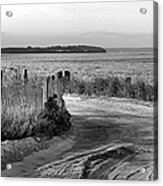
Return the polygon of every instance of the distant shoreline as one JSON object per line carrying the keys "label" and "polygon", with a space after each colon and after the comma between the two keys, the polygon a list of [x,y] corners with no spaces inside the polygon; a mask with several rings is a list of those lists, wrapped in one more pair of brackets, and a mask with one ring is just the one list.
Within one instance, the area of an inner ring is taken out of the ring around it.
{"label": "distant shoreline", "polygon": [[[158,49],[157,48],[147,47],[124,47],[114,48],[116,47],[111,48],[105,47],[105,48],[93,46],[81,45],[70,45],[72,46],[67,46],[61,47],[65,50],[62,50],[57,48],[61,46],[47,47],[4,47],[1,49],[1,53],[4,54],[29,54],[27,53],[32,54],[36,53],[37,54],[42,53],[47,54],[45,53],[50,54],[57,53],[55,54],[70,53],[123,53],[128,52],[126,53],[134,52],[142,54],[143,53],[157,53],[158,51]],[[76,47],[76,49],[68,50],[67,48],[70,47]]]}
{"label": "distant shoreline", "polygon": [[116,48],[112,47],[114,48],[108,48],[107,46],[106,50],[110,52],[118,52],[123,51],[121,52],[128,51],[128,52],[132,51],[130,52],[135,51],[139,52],[146,51],[157,51],[158,49],[157,48],[147,47],[122,47]]}
{"label": "distant shoreline", "polygon": [[79,45],[70,45],[68,46],[61,46],[43,47],[30,47],[32,46],[24,47],[14,47],[2,48],[1,51],[2,54],[7,54],[26,53],[105,53],[107,52],[105,48],[93,46]]}

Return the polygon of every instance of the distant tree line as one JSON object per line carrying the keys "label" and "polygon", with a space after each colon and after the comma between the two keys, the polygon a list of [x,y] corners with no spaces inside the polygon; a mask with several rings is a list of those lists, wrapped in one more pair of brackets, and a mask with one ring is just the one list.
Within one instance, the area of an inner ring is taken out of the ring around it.
{"label": "distant tree line", "polygon": [[15,47],[3,48],[1,49],[1,53],[5,53],[3,54],[10,53],[104,53],[107,51],[104,48],[100,47],[92,46],[80,45],[76,45],[62,46],[58,45],[60,46],[43,47],[30,47],[32,46],[24,47]]}

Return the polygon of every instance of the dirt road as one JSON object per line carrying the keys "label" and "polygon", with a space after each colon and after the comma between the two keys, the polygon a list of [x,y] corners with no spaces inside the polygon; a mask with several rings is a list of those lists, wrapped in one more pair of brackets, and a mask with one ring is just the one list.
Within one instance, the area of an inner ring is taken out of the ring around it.
{"label": "dirt road", "polygon": [[114,98],[108,98],[104,97],[96,98],[90,98],[66,95],[64,98],[68,109],[72,115],[72,130],[71,135],[67,136],[67,138],[60,140],[53,144],[48,149],[38,152],[36,152],[25,158],[21,161],[13,164],[11,169],[2,171],[2,176],[31,177],[83,178],[92,179],[120,179],[143,180],[153,180],[156,173],[156,171],[153,160],[156,160],[155,153],[156,149],[154,147],[154,130],[153,105],[150,103],[133,100]]}

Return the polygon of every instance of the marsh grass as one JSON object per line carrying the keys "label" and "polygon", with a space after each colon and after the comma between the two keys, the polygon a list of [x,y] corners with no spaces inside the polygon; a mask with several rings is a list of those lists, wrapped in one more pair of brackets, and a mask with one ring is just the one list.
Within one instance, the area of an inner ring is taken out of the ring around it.
{"label": "marsh grass", "polygon": [[[2,103],[1,112],[1,140],[9,140],[18,139],[30,136],[37,135],[44,133],[44,135],[60,135],[64,131],[68,130],[71,125],[70,120],[70,115],[66,109],[59,109],[57,105],[56,98],[52,99],[53,107],[45,108],[47,107],[42,108],[42,78],[36,76],[30,79],[26,83],[22,81],[18,75],[14,75],[14,79],[12,78],[13,74],[7,74],[1,88],[2,95],[1,96]],[[102,95],[110,97],[117,97],[132,98],[141,100],[146,101],[157,101],[157,81],[153,86],[144,82],[143,80],[138,80],[133,82],[130,76],[126,78],[111,76],[104,78],[94,78],[94,80],[85,80],[73,78],[70,82],[66,80],[64,83],[64,90],[65,92],[91,96],[92,95],[100,96]],[[49,106],[51,103],[49,99]]]}
{"label": "marsh grass", "polygon": [[26,106],[18,105],[14,107],[2,108],[1,115],[1,140],[3,141],[7,139],[10,140],[19,139],[25,137],[31,136],[32,134],[33,128],[36,124],[37,115],[35,113],[33,108],[30,105]]}
{"label": "marsh grass", "polygon": [[58,106],[57,103],[57,98],[56,96],[53,100],[52,96],[45,104],[44,108],[39,112],[35,110],[34,106],[29,104],[15,105],[11,107],[5,107],[2,108],[1,117],[1,139],[2,141],[6,140],[10,140],[21,139],[25,137],[35,136],[44,137],[44,136],[50,138],[53,136],[62,135],[62,133],[70,129],[71,124],[70,119],[71,116],[64,106],[63,108]]}
{"label": "marsh grass", "polygon": [[23,81],[20,76],[13,74],[12,75],[12,70],[10,75],[9,73],[5,74],[4,73],[3,80],[1,90],[1,105],[2,103],[1,110],[1,137],[2,141],[8,139],[12,140],[13,139],[17,139],[30,136],[32,135],[32,130],[34,126],[36,123],[36,119],[38,114],[41,110],[42,106],[42,96],[41,87],[37,82],[34,82],[32,78],[28,80],[28,82]]}
{"label": "marsh grass", "polygon": [[141,100],[146,101],[156,101],[157,99],[157,82],[155,82],[153,86],[144,82],[143,80],[138,80],[134,82],[131,81],[133,80],[129,77],[125,78],[110,76],[111,77],[103,78],[96,78],[92,81],[86,81],[78,79],[73,79],[70,86],[65,90],[66,92],[80,94],[92,96],[91,95],[101,96],[99,95],[104,95],[110,97],[117,97],[132,98]]}

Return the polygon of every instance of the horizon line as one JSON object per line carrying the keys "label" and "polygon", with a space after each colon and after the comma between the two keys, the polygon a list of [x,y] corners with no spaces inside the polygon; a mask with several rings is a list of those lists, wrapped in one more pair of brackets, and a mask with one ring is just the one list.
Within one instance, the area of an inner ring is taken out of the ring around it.
{"label": "horizon line", "polygon": [[42,46],[44,45],[36,46],[29,45],[23,46],[1,46],[1,49],[8,48],[26,48],[30,47],[35,48],[45,48],[59,46],[63,46],[61,47],[66,46],[88,46],[97,47],[101,47],[105,49],[119,49],[117,48],[122,49],[122,48],[126,49],[131,48],[131,49],[142,48],[147,48],[151,49],[156,48],[158,47],[150,46],[138,46],[132,47],[134,46],[129,46],[113,47],[108,47],[110,46],[106,47],[98,45],[84,44],[58,44],[56,45],[52,45],[48,46],[50,45]]}

